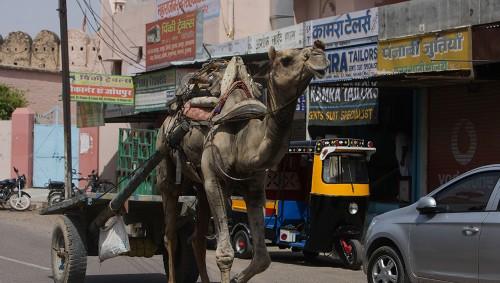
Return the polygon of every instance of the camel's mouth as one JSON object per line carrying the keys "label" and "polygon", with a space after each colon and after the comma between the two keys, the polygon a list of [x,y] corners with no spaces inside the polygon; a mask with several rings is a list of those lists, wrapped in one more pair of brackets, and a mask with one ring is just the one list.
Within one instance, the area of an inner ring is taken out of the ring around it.
{"label": "camel's mouth", "polygon": [[306,64],[307,65],[309,70],[315,77],[319,78],[323,78],[330,63],[328,59],[326,58],[325,53],[321,50],[314,50],[308,60]]}
{"label": "camel's mouth", "polygon": [[325,76],[326,72],[326,70],[324,69],[314,70],[316,69],[310,68],[311,73],[316,77],[319,78],[323,78]]}

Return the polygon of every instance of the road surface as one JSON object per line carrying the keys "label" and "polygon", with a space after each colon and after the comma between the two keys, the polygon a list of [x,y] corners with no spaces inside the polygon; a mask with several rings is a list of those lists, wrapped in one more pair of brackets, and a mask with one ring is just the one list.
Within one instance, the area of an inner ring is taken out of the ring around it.
{"label": "road surface", "polygon": [[[0,209],[0,283],[52,282],[50,267],[50,249],[51,233],[54,221],[57,216],[41,216],[34,212],[17,212]],[[279,250],[275,248],[270,248],[272,263],[269,269],[253,278],[251,282],[258,283],[285,282],[289,283],[300,282],[321,282],[354,283],[366,282],[365,276],[362,271],[353,271],[341,268],[338,262],[325,257],[313,266],[305,264],[301,253],[293,253],[288,250]],[[127,283],[138,282],[163,283],[167,281],[165,276],[161,256],[156,256],[148,259],[142,258],[119,257],[109,260],[100,264],[96,257],[89,257],[87,272],[86,283],[109,283],[114,282]],[[220,278],[215,259],[214,251],[208,251],[207,262],[210,279],[214,282],[219,282]],[[236,259],[233,268],[233,272],[241,271],[250,261]]]}

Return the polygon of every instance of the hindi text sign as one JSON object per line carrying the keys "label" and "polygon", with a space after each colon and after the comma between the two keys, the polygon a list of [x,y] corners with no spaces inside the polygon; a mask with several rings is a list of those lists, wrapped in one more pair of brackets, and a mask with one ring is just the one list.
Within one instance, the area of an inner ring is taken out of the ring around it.
{"label": "hindi text sign", "polygon": [[193,59],[196,54],[196,23],[197,15],[195,11],[188,13],[146,24],[146,65],[147,69],[155,68],[167,65],[172,61],[184,59]]}
{"label": "hindi text sign", "polygon": [[130,105],[134,105],[134,87],[132,77],[89,73],[84,73],[70,72],[70,95],[72,101],[109,103],[113,104]]}
{"label": "hindi text sign", "polygon": [[168,102],[175,98],[176,71],[173,69],[149,73],[136,76],[134,80],[136,89],[135,112],[142,112],[164,110]]}
{"label": "hindi text sign", "polygon": [[435,33],[399,39],[383,41],[379,42],[378,55],[378,71],[381,73],[413,73],[454,70],[470,70],[472,66],[471,61],[472,56],[470,30],[468,28],[451,31],[446,31],[439,33]]}
{"label": "hindi text sign", "polygon": [[304,47],[304,28],[303,24],[294,25],[269,32],[255,35],[250,37],[249,43],[250,45],[249,49],[249,53],[264,53],[268,52],[270,46],[273,46],[276,50],[280,50],[292,48],[300,48]]}
{"label": "hindi text sign", "polygon": [[371,8],[371,9],[356,11],[336,16],[309,21],[306,25],[306,46],[312,45],[315,40],[322,40],[327,46],[341,42],[348,41],[370,37],[378,36],[378,8]]}
{"label": "hindi text sign", "polygon": [[162,19],[177,16],[182,14],[185,12],[191,12],[197,10],[201,10],[204,16],[204,20],[207,20],[219,17],[220,11],[220,0],[192,0],[188,1],[176,0],[157,0],[157,11],[158,19]]}

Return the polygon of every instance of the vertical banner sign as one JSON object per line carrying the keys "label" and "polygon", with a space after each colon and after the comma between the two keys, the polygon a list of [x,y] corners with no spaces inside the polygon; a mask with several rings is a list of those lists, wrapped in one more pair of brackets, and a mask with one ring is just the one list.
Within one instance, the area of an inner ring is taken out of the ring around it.
{"label": "vertical banner sign", "polygon": [[192,0],[188,1],[176,0],[157,0],[157,11],[158,19],[161,19],[173,17],[183,14],[185,12],[191,12],[197,10],[201,10],[203,13],[203,17],[204,21],[219,17],[220,13],[220,0]]}
{"label": "vertical banner sign", "polygon": [[322,40],[329,48],[336,47],[337,42],[342,42],[378,36],[378,8],[371,8],[371,9],[356,11],[349,13],[331,17],[314,20],[306,23],[306,46],[312,45],[315,40]]}
{"label": "vertical banner sign", "polygon": [[176,75],[175,70],[171,69],[167,70],[144,74],[136,76],[134,82],[135,82],[136,92],[135,111],[138,112],[157,111],[166,109],[167,103],[175,98],[175,93]]}
{"label": "vertical banner sign", "polygon": [[99,74],[70,72],[70,95],[72,101],[108,103],[113,104],[130,105],[134,105],[134,87],[132,77],[126,76],[119,76]]}
{"label": "vertical banner sign", "polygon": [[184,59],[194,59],[196,54],[196,24],[197,16],[196,12],[190,12],[173,17],[146,24],[146,65],[147,69],[162,67],[172,61]]}
{"label": "vertical banner sign", "polygon": [[473,67],[471,62],[472,56],[470,29],[466,28],[450,31],[442,31],[444,32],[409,37],[407,38],[383,41],[379,42],[378,55],[378,71],[382,73],[413,73],[456,70],[469,70]]}
{"label": "vertical banner sign", "polygon": [[312,79],[316,83],[338,81],[353,79],[359,79],[371,77],[377,73],[377,43],[365,45],[346,48],[332,49],[325,51],[330,64],[324,77],[320,79]]}
{"label": "vertical banner sign", "polygon": [[264,53],[268,52],[270,46],[272,46],[277,50],[281,50],[291,48],[304,48],[304,28],[303,24],[299,24],[291,26],[269,32],[252,36],[250,36],[249,43],[249,53]]}
{"label": "vertical banner sign", "polygon": [[311,85],[309,96],[309,111],[308,113],[309,125],[330,126],[345,126],[371,124],[377,123],[378,117],[378,88],[364,87],[325,87],[317,85]]}
{"label": "vertical banner sign", "polygon": [[77,102],[77,127],[80,128],[93,127],[104,126],[104,105],[101,103],[81,102]]}

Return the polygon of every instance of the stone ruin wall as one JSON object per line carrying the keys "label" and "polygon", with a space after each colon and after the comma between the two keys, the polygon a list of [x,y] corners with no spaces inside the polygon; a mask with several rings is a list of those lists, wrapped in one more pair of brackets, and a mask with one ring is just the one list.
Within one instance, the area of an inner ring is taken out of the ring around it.
{"label": "stone ruin wall", "polygon": [[[24,32],[20,31],[9,33],[4,39],[0,34],[0,66],[7,66],[52,71],[61,71],[61,65],[60,40],[56,33],[46,30],[41,30],[33,40],[30,35]],[[99,59],[99,55],[100,51],[99,47],[100,41],[79,30],[69,29],[68,36],[70,70],[78,72],[90,72],[97,73],[102,72],[102,65]]]}

